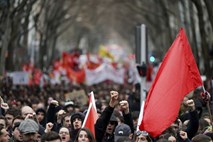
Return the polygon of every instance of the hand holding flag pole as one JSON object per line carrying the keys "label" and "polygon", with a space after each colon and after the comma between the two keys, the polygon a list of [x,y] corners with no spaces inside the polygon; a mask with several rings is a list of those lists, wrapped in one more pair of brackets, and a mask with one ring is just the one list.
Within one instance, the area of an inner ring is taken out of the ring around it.
{"label": "hand holding flag pole", "polygon": [[[202,91],[201,95],[203,99],[206,103],[208,111],[209,114],[211,127],[213,127],[212,125],[213,123],[211,122],[213,122],[212,118],[213,120],[211,111],[210,102],[211,96],[209,92],[206,91],[204,86],[202,86],[203,90],[203,93]],[[211,130],[212,132],[213,130],[213,129]]]}

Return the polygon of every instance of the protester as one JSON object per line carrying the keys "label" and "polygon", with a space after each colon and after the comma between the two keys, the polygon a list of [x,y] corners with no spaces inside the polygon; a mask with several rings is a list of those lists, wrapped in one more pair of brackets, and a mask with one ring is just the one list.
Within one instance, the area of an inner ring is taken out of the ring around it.
{"label": "protester", "polygon": [[62,119],[62,126],[63,126],[69,129],[70,131],[71,129],[71,116],[68,114],[66,114]]}
{"label": "protester", "polygon": [[47,122],[46,117],[46,112],[43,108],[39,108],[34,112],[36,112],[36,116],[39,124],[43,126],[44,128],[46,125],[46,120]]}
{"label": "protester", "polygon": [[13,119],[17,116],[21,114],[20,110],[18,110],[14,108],[9,108],[5,113],[5,117],[7,121],[7,131],[8,131],[10,136],[11,136],[12,130],[12,125]]}
{"label": "protester", "polygon": [[71,137],[69,129],[65,127],[61,127],[59,131],[59,135],[62,141],[63,142],[70,142],[71,141]]}
{"label": "protester", "polygon": [[76,138],[75,142],[96,142],[96,141],[93,135],[89,129],[87,128],[81,128],[78,133],[76,137]]}
{"label": "protester", "polygon": [[199,134],[193,137],[191,142],[212,142],[212,141],[210,137],[203,134]]}
{"label": "protester", "polygon": [[23,140],[20,132],[18,128],[20,124],[20,122],[15,122],[15,123],[12,129],[12,137],[10,138],[10,142],[22,142]]}
{"label": "protester", "polygon": [[0,116],[0,125],[2,125],[5,129],[7,125],[7,121],[5,117],[4,116]]}
{"label": "protester", "polygon": [[16,123],[19,123],[25,119],[21,116],[16,116],[12,121],[12,127],[14,127]]}
{"label": "protester", "polygon": [[23,106],[21,109],[21,114],[23,118],[26,118],[28,116],[33,117],[35,114],[34,110],[29,106]]}
{"label": "protester", "polygon": [[64,103],[64,110],[65,110],[67,114],[72,115],[75,111],[75,105],[73,101],[68,101]]}
{"label": "protester", "polygon": [[140,90],[141,86],[140,88],[140,83],[137,83],[133,86],[135,87],[131,90],[133,91],[129,93],[128,102],[129,102],[129,106],[132,111],[140,111]]}
{"label": "protester", "polygon": [[132,139],[132,135],[131,130],[129,126],[125,124],[118,124],[115,129],[114,138],[114,142],[118,142],[120,139],[125,138],[129,138],[130,141]]}
{"label": "protester", "polygon": [[[46,125],[47,127],[44,135],[39,129],[36,133],[36,138],[32,141],[39,141],[38,136],[44,137],[42,136],[50,133],[55,132],[59,135],[60,131],[68,128],[70,131],[72,142],[77,140],[78,135],[80,132],[83,122],[84,115],[79,115],[75,112],[70,116],[65,106],[69,106],[64,101],[64,94],[73,90],[72,84],[67,84],[66,88],[59,84],[55,85],[47,84],[43,87],[39,88],[33,88],[33,86],[25,86],[21,85],[7,88],[12,90],[7,90],[1,97],[10,105],[8,109],[4,109],[0,120],[0,124],[4,125],[7,131],[12,134],[10,140],[11,142],[18,141],[23,141],[23,135],[18,128],[17,123],[23,121],[24,116],[26,120],[30,118],[40,123],[39,128],[42,123],[41,121],[43,117],[47,117]],[[96,85],[88,86],[81,86],[87,92],[94,90],[95,94],[95,98],[100,103],[98,107],[99,109],[103,108],[103,110],[95,125],[96,141],[99,142],[113,142],[116,137],[116,126],[125,124],[129,126],[132,134],[136,130],[137,122],[138,124],[139,111],[135,111],[137,106],[138,100],[134,98],[132,101],[125,102],[123,96],[116,94],[123,89],[127,89],[130,96],[131,85],[127,87],[124,85],[115,85],[111,82],[107,82]],[[177,120],[173,122],[169,128],[162,133],[161,138],[156,136],[155,141],[176,141],[172,139],[167,138],[167,135],[171,135],[175,137],[177,142],[190,142],[192,138],[199,134],[212,135],[212,124],[210,115],[205,115],[207,111],[204,104],[202,107],[203,113],[198,113],[200,111],[196,105],[196,99],[186,97],[184,104],[184,111],[181,111]],[[46,103],[42,110],[37,109],[35,112],[31,107],[34,97],[38,97],[40,103],[47,102],[48,98],[52,97],[50,104]],[[143,137],[146,142],[153,139],[150,135],[147,136],[144,134],[137,138],[136,133],[134,133],[134,141],[142,141]],[[14,104],[9,103],[15,100],[17,108],[21,108],[21,113],[23,117],[21,117],[11,110],[14,109]],[[84,112],[87,107],[78,104],[78,113]],[[115,91],[112,96],[107,94],[113,86],[119,91]],[[120,138],[116,141],[129,141],[129,138],[125,137],[126,138]],[[40,112],[48,110],[47,111],[46,115],[40,114]],[[133,126],[131,114],[133,115],[135,121]],[[13,116],[12,125],[9,122]],[[80,140],[84,141],[85,137]],[[74,100],[73,104],[77,104]],[[60,133],[65,133],[65,130]],[[139,97],[138,95],[133,97]]]}
{"label": "protester", "polygon": [[[96,122],[95,127],[96,139],[97,141],[112,142],[114,141],[114,131],[116,127],[118,124],[118,122],[113,112],[117,104],[118,106],[119,102],[118,97],[118,92],[116,91],[110,91],[110,99],[109,106],[106,107],[104,111],[103,111],[101,115]],[[121,101],[120,104],[121,109],[124,119],[125,124],[129,125],[133,134],[134,131],[133,120],[132,121],[131,115],[129,110],[129,106],[127,101]]]}
{"label": "protester", "polygon": [[59,105],[58,101],[56,100],[51,99],[49,103],[49,106],[47,112],[47,122],[51,122],[53,125],[53,130],[57,132],[59,132],[60,127],[62,126],[62,119],[63,117],[66,113]]}
{"label": "protester", "polygon": [[79,112],[75,112],[77,113],[72,114],[71,119],[71,139],[73,142],[76,138],[79,131],[82,126],[84,120],[84,116],[85,117],[83,113]]}
{"label": "protester", "polygon": [[0,125],[0,141],[3,142],[9,142],[9,134],[6,130],[4,126]]}
{"label": "protester", "polygon": [[46,133],[41,137],[41,142],[62,142],[60,137],[58,133],[53,131]]}
{"label": "protester", "polygon": [[137,131],[135,134],[134,142],[152,142],[152,140],[149,134],[145,131]]}
{"label": "protester", "polygon": [[117,121],[114,115],[112,115],[115,107],[118,103],[118,92],[116,91],[112,91],[111,90],[110,95],[111,100],[110,98],[109,106],[107,106],[104,110],[101,115],[96,122],[95,127],[96,140],[98,141],[98,142],[103,140],[104,141],[114,141],[114,137],[113,133],[115,128],[117,125]]}
{"label": "protester", "polygon": [[20,124],[18,128],[21,133],[22,139],[23,137],[23,142],[37,142],[37,135],[39,130],[39,126],[38,125],[34,120],[30,119],[26,119],[24,120],[20,123]]}

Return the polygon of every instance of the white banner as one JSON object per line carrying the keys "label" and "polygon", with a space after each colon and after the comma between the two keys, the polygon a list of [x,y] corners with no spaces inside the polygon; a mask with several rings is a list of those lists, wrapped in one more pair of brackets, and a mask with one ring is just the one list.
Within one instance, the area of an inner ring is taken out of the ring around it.
{"label": "white banner", "polygon": [[21,71],[19,71],[15,72],[9,73],[9,75],[12,79],[14,85],[29,85],[30,79],[30,73]]}
{"label": "white banner", "polygon": [[96,84],[102,82],[106,80],[111,80],[117,83],[122,84],[124,83],[124,75],[125,71],[124,68],[117,69],[113,68],[114,67],[110,64],[104,63],[97,68],[93,70],[87,69],[87,68],[85,69],[86,77],[86,81],[87,85],[91,85]]}

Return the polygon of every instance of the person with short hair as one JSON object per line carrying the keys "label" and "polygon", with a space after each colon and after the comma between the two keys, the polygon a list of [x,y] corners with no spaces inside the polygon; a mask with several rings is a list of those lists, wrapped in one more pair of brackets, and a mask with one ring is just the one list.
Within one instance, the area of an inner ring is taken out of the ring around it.
{"label": "person with short hair", "polygon": [[12,127],[13,129],[12,125],[13,119],[17,116],[21,114],[20,110],[13,108],[9,108],[5,113],[5,117],[7,121],[7,125],[6,128],[7,126],[7,131],[8,131],[10,136],[12,136]]}
{"label": "person with short hair", "polygon": [[9,142],[9,134],[6,130],[4,126],[0,125],[0,142]]}
{"label": "person with short hair", "polygon": [[42,135],[41,139],[41,142],[62,142],[60,137],[58,133],[54,131],[49,131],[51,132],[45,133],[46,134]]}
{"label": "person with short hair", "polygon": [[31,115],[35,114],[35,111],[29,106],[23,106],[21,109],[21,115],[23,118],[27,118],[25,117],[30,114]]}
{"label": "person with short hair", "polygon": [[194,136],[191,141],[192,142],[212,142],[211,138],[208,136],[203,134],[199,134],[195,136]]}
{"label": "person with short hair", "polygon": [[70,142],[71,138],[70,132],[68,128],[64,127],[61,127],[59,131],[59,135],[61,138],[62,142]]}
{"label": "person with short hair", "polygon": [[5,117],[4,116],[0,116],[0,125],[2,125],[5,129],[7,125],[7,121]]}

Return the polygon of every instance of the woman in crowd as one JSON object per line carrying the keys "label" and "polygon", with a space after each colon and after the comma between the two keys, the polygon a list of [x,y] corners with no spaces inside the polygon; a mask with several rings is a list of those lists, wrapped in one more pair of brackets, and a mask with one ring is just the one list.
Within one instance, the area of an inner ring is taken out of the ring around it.
{"label": "woman in crowd", "polygon": [[93,135],[89,129],[85,128],[81,128],[78,133],[76,138],[75,142],[96,142],[96,141]]}

